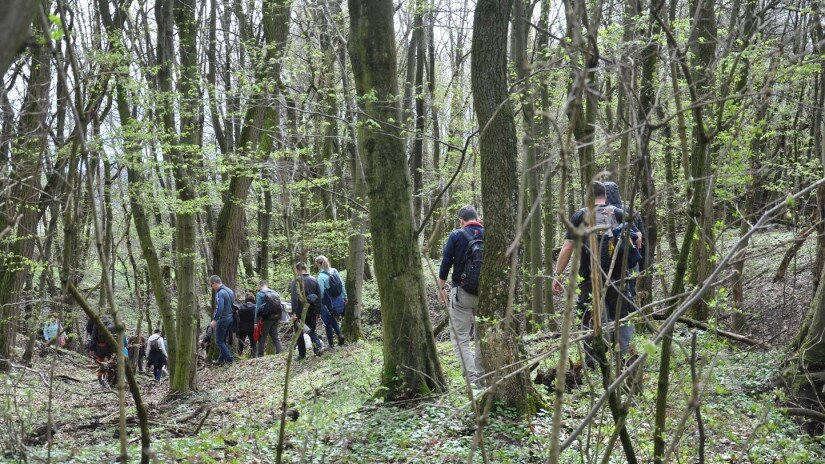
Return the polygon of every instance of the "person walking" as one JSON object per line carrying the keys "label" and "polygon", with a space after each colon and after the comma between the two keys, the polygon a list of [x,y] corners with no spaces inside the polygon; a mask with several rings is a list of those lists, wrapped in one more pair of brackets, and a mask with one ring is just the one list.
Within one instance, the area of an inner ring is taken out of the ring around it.
{"label": "person walking", "polygon": [[347,302],[347,293],[343,282],[337,270],[331,266],[328,258],[320,254],[315,261],[319,271],[317,278],[320,290],[323,305],[321,314],[321,318],[325,326],[326,335],[329,343],[329,349],[334,349],[333,332],[337,337],[339,346],[345,345],[345,338],[343,337],[337,317],[343,316],[345,306]]}
{"label": "person walking", "polygon": [[[461,208],[458,213],[459,228],[451,232],[442,251],[442,259],[439,270],[438,283],[439,288],[438,293],[439,301],[448,307],[450,336],[456,355],[461,362],[463,374],[472,383],[479,386],[483,372],[478,339],[475,339],[475,347],[471,349],[470,343],[478,301],[478,277],[480,269],[480,256],[473,256],[480,252],[484,237],[484,228],[480,222],[475,207],[467,205]],[[451,287],[446,287],[447,278],[452,269]]]}
{"label": "person walking", "polygon": [[211,363],[215,365],[220,365],[232,363],[234,359],[227,342],[227,336],[233,325],[233,303],[235,299],[233,291],[223,284],[221,278],[216,275],[212,275],[209,279],[210,286],[215,293],[216,309],[210,324],[215,334],[214,339],[220,350],[219,358]]}
{"label": "person walking", "polygon": [[147,342],[149,349],[147,365],[153,368],[154,378],[156,382],[159,382],[162,376],[163,368],[168,365],[168,353],[165,340],[162,334],[162,332],[160,328],[154,330],[154,332],[149,338]]}
{"label": "person walking", "polygon": [[[608,204],[605,186],[600,182],[594,182],[591,187],[593,192],[595,209],[594,213],[595,221],[594,227],[598,231],[597,241],[598,250],[592,250],[587,239],[583,240],[580,256],[577,309],[581,316],[581,327],[586,330],[593,328],[592,299],[593,283],[591,269],[591,253],[595,252],[598,257],[596,261],[599,265],[603,280],[607,276],[603,268],[606,264],[609,269],[610,256],[606,257],[608,262],[604,264],[602,249],[608,242],[606,236],[612,237],[612,232],[623,220],[623,210],[615,206]],[[563,293],[564,287],[559,278],[569,263],[575,245],[573,231],[568,229],[556,264],[555,275],[552,285],[554,294],[558,296]],[[602,309],[602,320],[609,321],[611,310],[619,296],[610,284],[605,300],[607,307]],[[572,214],[570,221],[573,227],[578,227],[584,223],[589,208],[581,208]],[[632,331],[624,330],[619,333],[623,351],[628,350]],[[585,339],[585,362],[589,365],[594,365],[594,358],[591,344]],[[633,234],[636,240],[641,241],[641,233],[637,231]]]}
{"label": "person walking", "polygon": [[265,353],[267,336],[271,338],[275,346],[276,354],[282,353],[283,349],[278,328],[283,312],[280,295],[275,291],[269,288],[267,281],[261,280],[258,286],[259,290],[257,293],[255,303],[255,322],[261,321],[262,327],[260,338],[257,343],[257,355],[262,357]]}
{"label": "person walking", "polygon": [[257,353],[256,345],[256,341],[253,336],[256,321],[255,317],[256,303],[256,298],[255,294],[248,292],[245,297],[245,302],[240,307],[238,313],[238,352],[241,356],[244,351],[246,338],[250,344],[250,357],[255,357]]}
{"label": "person walking", "polygon": [[[296,277],[291,284],[291,303],[293,310],[292,320],[295,326],[295,330],[307,329],[309,337],[313,345],[313,350],[316,356],[320,356],[322,343],[316,332],[317,320],[320,316],[322,308],[322,302],[320,288],[316,279],[308,274],[306,264],[298,261],[295,266]],[[297,343],[299,354],[298,359],[304,359],[306,355],[306,348],[303,334],[298,339]],[[298,293],[303,290],[303,299]],[[301,303],[306,300],[306,307]]]}

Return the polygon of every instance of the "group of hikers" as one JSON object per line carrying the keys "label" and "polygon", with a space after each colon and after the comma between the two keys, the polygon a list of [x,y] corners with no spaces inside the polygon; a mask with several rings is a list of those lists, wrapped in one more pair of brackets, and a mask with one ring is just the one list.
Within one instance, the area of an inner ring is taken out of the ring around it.
{"label": "group of hikers", "polygon": [[[211,276],[208,282],[214,294],[215,308],[211,322],[200,339],[199,346],[207,350],[213,341],[217,347],[217,358],[211,364],[223,366],[236,360],[230,345],[236,339],[238,355],[243,355],[248,342],[250,358],[265,355],[268,338],[272,341],[276,354],[284,351],[279,328],[281,323],[292,323],[295,329],[303,332],[297,343],[300,360],[306,357],[306,339],[310,341],[314,353],[319,356],[325,351],[334,350],[335,345],[343,346],[346,341],[342,333],[339,321],[343,316],[348,299],[344,283],[338,271],[331,266],[328,258],[322,255],[316,258],[315,263],[319,270],[317,277],[310,276],[306,263],[299,262],[294,265],[296,276],[290,285],[291,308],[284,305],[278,292],[270,288],[265,280],[259,281],[257,293],[247,292],[241,302],[236,302],[235,292],[224,284],[218,275]],[[168,364],[167,344],[161,329],[157,328],[147,341],[140,333],[123,340],[123,354],[139,371],[144,372],[143,364],[152,369],[155,381],[160,381]],[[101,385],[110,384],[114,370],[115,350],[93,321],[89,320],[86,327],[86,352],[99,366],[97,376]],[[42,330],[47,343],[58,331],[59,324],[50,320]],[[101,320],[109,334],[117,333],[112,318],[105,315]],[[318,319],[324,323],[327,340],[325,345],[316,332]]]}
{"label": "group of hikers", "polygon": [[[337,270],[331,267],[329,259],[323,255],[316,258],[317,278],[310,275],[304,261],[294,264],[295,277],[290,284],[291,314],[278,292],[270,288],[265,280],[260,280],[256,293],[246,292],[242,302],[236,303],[235,293],[215,274],[207,280],[214,294],[215,309],[210,323],[200,340],[200,348],[207,348],[213,340],[217,347],[217,359],[211,362],[216,365],[230,364],[236,360],[230,345],[236,339],[238,355],[243,355],[248,342],[250,357],[264,356],[268,338],[272,340],[276,354],[284,351],[279,330],[280,324],[292,324],[294,330],[304,332],[297,339],[298,359],[305,359],[308,342],[316,355],[346,343],[339,322],[347,303],[346,288]],[[584,207],[571,214],[570,223],[575,229],[569,229],[559,253],[552,282],[552,292],[559,297],[564,291],[563,275],[575,251],[576,235],[586,220],[590,231],[596,235],[596,248],[592,249],[591,241],[583,237],[579,255],[577,308],[580,315],[582,329],[588,331],[595,321],[592,309],[593,279],[591,261],[599,263],[600,281],[605,283],[601,320],[614,323],[615,329],[608,331],[617,343],[623,360],[630,351],[634,327],[621,321],[638,308],[635,303],[635,278],[644,255],[643,224],[639,215],[628,219],[615,182],[595,182],[591,185],[596,209],[592,212],[595,224],[588,222],[588,208]],[[444,246],[438,276],[438,300],[448,308],[450,338],[464,374],[470,382],[479,387],[483,386],[484,368],[474,331],[483,254],[484,228],[474,207],[467,205],[458,210],[458,228],[451,232]],[[147,363],[154,371],[155,380],[160,380],[168,360],[166,342],[160,329],[156,329],[145,344],[141,337],[124,341],[124,354],[136,360],[141,371],[146,344],[149,348]],[[114,350],[97,332],[91,320],[87,326],[89,355],[102,365],[113,358]],[[585,362],[592,366],[596,359],[591,339],[585,339]],[[328,343],[326,347],[316,331],[319,319],[323,322]],[[54,337],[56,332],[53,324],[44,328],[44,337]],[[102,384],[106,369],[101,368],[97,375]],[[106,318],[107,329],[114,334],[110,318]]]}
{"label": "group of hikers", "polygon": [[[293,268],[296,275],[290,285],[291,315],[278,292],[270,288],[265,280],[259,281],[257,294],[247,293],[241,306],[235,305],[235,293],[223,283],[219,276],[214,275],[209,278],[209,284],[215,295],[215,310],[207,332],[201,340],[203,347],[214,339],[219,351],[218,358],[211,363],[221,365],[232,363],[235,359],[230,346],[232,336],[236,335],[239,354],[243,354],[247,340],[249,344],[251,357],[263,356],[266,350],[267,337],[273,341],[276,354],[283,351],[279,328],[280,323],[293,323],[295,330],[301,330],[305,336],[298,337],[297,346],[300,360],[306,357],[306,337],[310,341],[314,353],[319,356],[325,351],[335,349],[336,340],[339,346],[345,345],[345,339],[341,331],[339,320],[343,316],[348,300],[345,285],[338,271],[331,266],[328,258],[322,255],[316,258],[315,263],[319,271],[316,277],[310,276],[306,263],[298,261]],[[318,319],[324,323],[328,345],[324,344],[316,332]]]}
{"label": "group of hikers", "polygon": [[[599,266],[600,281],[607,284],[602,307],[601,321],[616,322],[619,329],[610,332],[617,335],[620,355],[625,361],[631,350],[631,341],[634,330],[633,325],[620,322],[638,308],[635,303],[635,279],[644,255],[643,224],[638,213],[625,222],[625,206],[621,200],[618,185],[613,182],[595,182],[591,185],[595,207],[593,213],[595,224],[588,224],[596,235],[596,249],[592,249],[590,240],[582,239],[578,272],[578,290],[577,309],[581,319],[582,330],[591,330],[593,325],[591,255],[595,256]],[[484,228],[474,207],[465,205],[458,212],[458,228],[451,232],[444,246],[438,277],[438,297],[440,302],[448,307],[450,338],[464,374],[471,383],[478,387],[483,387],[484,369],[478,346],[479,339],[473,335],[478,299],[480,269],[483,261]],[[568,230],[556,263],[552,284],[553,293],[559,297],[564,291],[563,274],[569,264],[575,248],[575,230]],[[589,210],[584,207],[571,214],[570,222],[575,229],[584,224]],[[592,366],[596,360],[591,337],[585,340],[585,364]]]}

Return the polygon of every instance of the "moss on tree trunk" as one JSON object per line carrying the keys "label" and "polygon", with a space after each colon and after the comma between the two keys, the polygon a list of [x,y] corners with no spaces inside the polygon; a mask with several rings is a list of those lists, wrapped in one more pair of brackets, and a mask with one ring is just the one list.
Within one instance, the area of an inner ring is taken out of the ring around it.
{"label": "moss on tree trunk", "polygon": [[486,228],[485,237],[484,264],[482,268],[477,316],[477,335],[480,339],[482,365],[489,382],[498,384],[493,391],[494,400],[508,407],[515,407],[524,417],[533,415],[542,402],[530,379],[528,370],[516,371],[524,367],[525,359],[517,323],[514,316],[508,290],[513,269],[511,258],[506,253],[516,234],[516,216],[518,208],[517,147],[515,122],[512,108],[508,101],[507,62],[507,36],[512,0],[480,0],[476,7],[473,30],[486,33],[473,35],[471,75],[474,104],[480,129],[481,191]]}
{"label": "moss on tree trunk", "polygon": [[348,0],[351,26],[349,44],[357,92],[363,111],[363,152],[375,270],[381,305],[384,365],[382,375],[382,396],[391,401],[421,396],[444,390],[445,382],[437,354],[427,308],[419,245],[414,233],[411,186],[400,129],[395,125],[399,122],[398,90],[393,12],[391,0]]}

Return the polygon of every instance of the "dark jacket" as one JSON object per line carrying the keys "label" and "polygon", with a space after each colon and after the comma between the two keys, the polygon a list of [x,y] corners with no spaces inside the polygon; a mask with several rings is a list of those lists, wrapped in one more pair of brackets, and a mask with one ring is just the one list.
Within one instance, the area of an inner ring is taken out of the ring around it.
{"label": "dark jacket", "polygon": [[[439,271],[439,278],[446,281],[451,268],[452,268],[452,280],[453,286],[459,286],[460,282],[460,278],[464,268],[469,240],[462,231],[462,229],[455,229],[449,236],[442,252],[442,259]],[[484,237],[484,228],[478,221],[468,221],[463,229],[475,236],[479,236],[483,241]]]}
{"label": "dark jacket", "polygon": [[240,306],[238,332],[240,334],[253,334],[255,322],[255,303],[250,302],[246,302]]}
{"label": "dark jacket", "polygon": [[232,318],[233,314],[233,309],[232,307],[235,299],[234,292],[223,284],[216,293],[216,308],[213,319],[217,321],[227,318]]}
{"label": "dark jacket", "polygon": [[[321,313],[322,305],[322,300],[320,286],[315,278],[308,274],[304,274],[302,277],[304,284],[304,292],[309,306],[306,318],[308,320]],[[291,304],[293,309],[293,313],[299,320],[303,318],[303,309],[298,293],[298,282],[296,278],[291,284],[290,288],[291,296]]]}

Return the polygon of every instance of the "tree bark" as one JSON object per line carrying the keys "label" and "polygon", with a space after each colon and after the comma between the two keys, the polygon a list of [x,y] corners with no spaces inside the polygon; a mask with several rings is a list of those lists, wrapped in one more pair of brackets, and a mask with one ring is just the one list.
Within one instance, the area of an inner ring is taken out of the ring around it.
{"label": "tree bark", "polygon": [[[526,184],[524,211],[525,219],[536,202],[541,202],[542,195],[539,191],[540,181],[537,152],[537,136],[535,95],[536,91],[528,78],[531,70],[531,64],[528,57],[529,24],[532,16],[532,3],[524,0],[515,0],[513,18],[513,44],[517,75],[523,86],[522,95],[522,118],[525,135],[523,143],[526,154],[526,164],[523,168]],[[544,320],[544,283],[541,277],[543,256],[541,236],[542,230],[541,214],[537,213],[532,215],[524,235],[524,255],[529,274],[524,280],[526,285],[525,298],[529,309],[528,330],[539,328]],[[541,211],[540,203],[536,211]]]}
{"label": "tree bark", "polygon": [[397,121],[399,113],[393,6],[391,0],[349,0],[350,28],[350,51],[357,92],[369,121],[363,129],[363,141],[367,194],[370,205],[370,227],[374,250],[375,268],[381,304],[384,364],[382,375],[382,396],[391,401],[417,397],[445,390],[445,379],[438,359],[427,308],[419,245],[414,235],[411,188],[400,130],[391,121]]}
{"label": "tree bark", "polygon": [[31,38],[30,29],[35,13],[42,2],[38,0],[7,0],[0,4],[0,44],[4,44],[0,49],[0,76],[4,76],[17,55],[22,49],[27,41]]}
{"label": "tree bark", "polygon": [[[41,186],[42,156],[49,131],[47,120],[49,109],[51,81],[51,54],[48,46],[41,45],[33,49],[30,69],[31,73],[22,108],[17,132],[19,136],[15,143],[16,148],[11,156],[12,170],[10,177],[13,181],[8,198],[4,198],[0,219],[0,231],[8,227],[15,231],[13,240],[3,240],[0,259],[0,371],[8,370],[14,341],[17,333],[15,321],[19,319],[19,308],[20,294],[28,278],[31,267],[27,264],[33,257],[39,214],[38,208]],[[35,34],[40,34],[42,29],[35,21]]]}
{"label": "tree bark", "polygon": [[[691,269],[691,284],[700,285],[710,273],[713,267],[712,257],[714,253],[714,221],[711,167],[712,161],[712,138],[708,136],[708,128],[704,120],[705,113],[711,113],[704,108],[710,104],[705,101],[713,90],[713,71],[711,66],[715,60],[717,33],[715,11],[715,0],[690,0],[690,16],[698,20],[693,24],[690,40],[690,50],[692,54],[691,71],[696,99],[693,103],[694,125],[692,130],[694,139],[690,161],[693,190],[689,210],[689,214],[698,227],[699,239],[693,241]],[[711,313],[706,300],[712,298],[712,294],[696,304],[692,311],[695,319],[705,322]]]}
{"label": "tree bark", "polygon": [[493,398],[502,405],[515,408],[525,417],[532,416],[543,403],[533,386],[527,370],[518,371],[525,363],[523,347],[514,314],[512,296],[508,290],[516,260],[506,253],[516,235],[518,203],[518,156],[515,121],[512,108],[508,101],[507,42],[508,27],[513,0],[480,0],[475,10],[473,30],[486,32],[472,36],[471,84],[474,104],[480,130],[481,192],[486,225],[484,259],[481,275],[476,324],[476,336],[480,341],[482,366],[490,384],[494,384]]}

